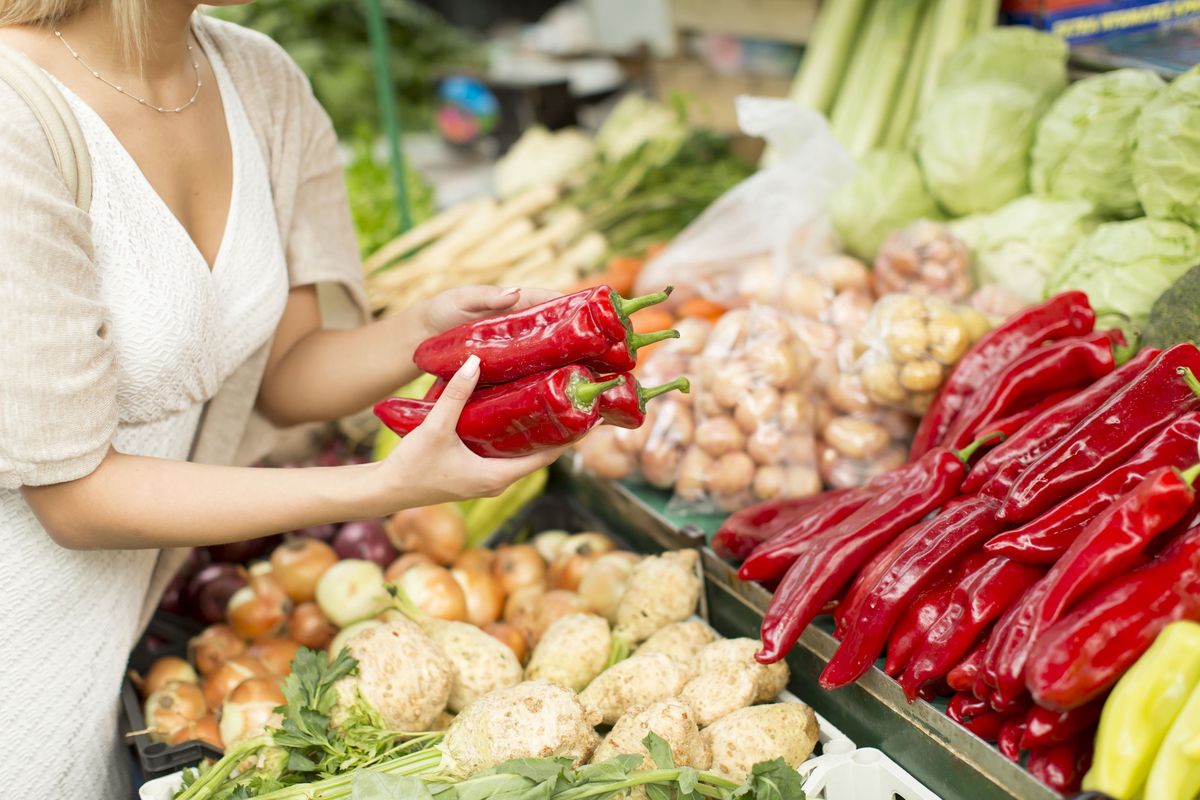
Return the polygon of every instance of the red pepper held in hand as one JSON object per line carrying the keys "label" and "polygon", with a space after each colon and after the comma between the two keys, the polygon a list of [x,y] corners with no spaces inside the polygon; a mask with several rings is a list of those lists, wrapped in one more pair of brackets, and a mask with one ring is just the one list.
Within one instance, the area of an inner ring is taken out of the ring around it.
{"label": "red pepper held in hand", "polygon": [[1195,461],[1200,433],[1200,412],[1191,412],[1176,419],[1159,433],[1129,460],[1033,520],[1017,528],[998,534],[985,545],[985,551],[1030,564],[1052,564],[1062,556],[1085,527],[1119,497],[1132,489],[1154,470],[1161,467],[1185,468]]}
{"label": "red pepper held in hand", "polygon": [[1041,569],[1017,563],[1004,558],[992,558],[985,561],[975,569],[967,572],[953,587],[947,608],[927,631],[925,639],[916,649],[900,682],[910,702],[916,697],[920,687],[943,676],[970,651],[990,625],[1016,603],[1021,596],[1044,575]]}
{"label": "red pepper held in hand", "polygon": [[836,596],[869,558],[914,523],[955,496],[968,468],[969,458],[986,442],[982,440],[959,452],[936,448],[917,461],[895,470],[896,479],[888,489],[876,495],[851,515],[813,540],[810,546],[790,567],[765,612],[761,630],[763,646],[755,658],[762,663],[773,663],[783,658],[825,603]]}
{"label": "red pepper held in hand", "polygon": [[1021,523],[1032,519],[1125,461],[1160,430],[1181,414],[1200,408],[1200,385],[1193,374],[1200,369],[1200,351],[1189,342],[1169,348],[1123,389],[1098,408],[1031,464],[1014,482],[999,512],[1000,519],[1008,523]]}
{"label": "red pepper held in hand", "polygon": [[653,387],[643,387],[632,374],[624,373],[625,382],[606,391],[599,398],[599,413],[605,423],[628,429],[638,429],[645,421],[646,405],[647,401],[666,393],[677,390],[686,395],[690,390],[690,383],[686,377],[680,377],[673,381]]}
{"label": "red pepper held in hand", "polygon": [[[984,455],[974,467],[963,485],[964,493],[985,492],[1001,498],[1006,495],[1011,483],[1024,468],[1148,367],[1162,351],[1148,347],[1119,368],[1028,421],[1018,432]],[[1002,470],[1012,475],[1001,485],[986,485]]]}
{"label": "red pepper held in hand", "polygon": [[888,567],[852,608],[845,610],[845,633],[838,649],[821,675],[820,682],[824,688],[835,688],[851,683],[863,675],[879,655],[894,624],[907,607],[930,582],[950,568],[967,554],[977,549],[1000,529],[1000,524],[996,517],[998,502],[990,498],[977,496],[963,499],[906,535],[905,542]]}
{"label": "red pepper held in hand", "polygon": [[1171,542],[1150,564],[1100,585],[1038,639],[1031,653],[1025,676],[1028,688],[1038,705],[1062,711],[1074,709],[1102,695],[1146,650],[1165,626],[1180,619],[1200,619],[1200,528],[1194,528]]}
{"label": "red pepper held in hand", "polygon": [[1066,613],[1074,602],[1097,585],[1128,570],[1144,560],[1144,552],[1153,540],[1179,522],[1196,500],[1191,483],[1200,469],[1198,465],[1186,475],[1170,467],[1159,468],[1092,521],[1049,572],[998,622],[990,640],[984,663],[986,673],[995,678],[997,694],[1002,701],[1014,699],[1025,691],[1025,670],[1030,652],[1039,636]]}
{"label": "red pepper held in hand", "polygon": [[[451,378],[470,354],[480,356],[480,384],[502,383],[588,359],[601,372],[626,371],[634,362],[637,347],[671,336],[671,332],[635,334],[627,317],[639,309],[664,301],[670,293],[670,286],[666,291],[626,300],[605,285],[554,299],[526,309],[462,324],[426,340],[415,350],[414,361],[420,369],[446,379]],[[615,350],[621,350],[621,357],[614,358]]]}
{"label": "red pepper held in hand", "polygon": [[[604,391],[625,382],[623,376],[596,383],[594,373],[584,367],[572,365],[473,394],[465,406],[455,427],[462,441],[477,454],[488,457],[516,457],[538,450],[564,446],[576,442],[599,422],[598,399]],[[409,434],[424,421],[434,404],[430,401],[390,398],[377,404],[374,409],[376,415],[389,429],[402,436]]]}
{"label": "red pepper held in hand", "polygon": [[843,489],[803,498],[787,498],[765,501],[735,512],[725,519],[713,538],[712,546],[717,555],[725,560],[738,561],[746,559],[755,548],[797,523],[823,503],[834,501],[850,490]]}
{"label": "red pepper held in hand", "polygon": [[923,416],[910,450],[910,460],[916,460],[942,441],[970,396],[1014,359],[1046,342],[1089,333],[1094,329],[1095,315],[1084,292],[1072,291],[1063,293],[1013,316],[981,338],[955,366],[930,407]]}
{"label": "red pepper held in hand", "polygon": [[1058,391],[1089,383],[1111,373],[1116,367],[1113,345],[1120,333],[1111,331],[1064,339],[1033,350],[1014,360],[990,378],[988,384],[978,389],[966,403],[945,437],[946,446],[957,447],[971,441],[974,431],[992,432],[993,423],[1036,403],[1038,399]]}

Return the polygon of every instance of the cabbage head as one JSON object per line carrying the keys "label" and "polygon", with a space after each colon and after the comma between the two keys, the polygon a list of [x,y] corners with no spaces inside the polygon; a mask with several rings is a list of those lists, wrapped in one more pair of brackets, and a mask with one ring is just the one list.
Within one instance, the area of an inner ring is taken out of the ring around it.
{"label": "cabbage head", "polygon": [[859,160],[854,176],[833,195],[830,208],[834,225],[846,251],[868,262],[872,261],[887,235],[921,218],[940,219],[941,213],[925,186],[919,169],[912,155],[901,150],[877,150],[869,153]]}
{"label": "cabbage head", "polygon": [[1164,83],[1153,71],[1142,69],[1123,69],[1084,78],[1066,89],[1050,107],[1039,125],[1033,150],[1031,181],[1035,192],[1062,198],[1088,200],[1102,216],[1125,218],[1139,216],[1141,209],[1133,178],[1134,127],[1141,110],[1162,90]]}
{"label": "cabbage head", "polygon": [[1028,192],[1029,154],[1038,120],[1044,105],[1043,98],[1036,92],[1017,84],[1003,81],[984,81],[940,89],[922,113],[917,125],[917,153],[926,184],[934,197],[946,210],[957,216],[994,210]]}
{"label": "cabbage head", "polygon": [[1140,218],[1134,220],[1102,224],[1075,246],[1048,283],[1046,290],[1048,295],[1068,289],[1085,291],[1098,315],[1118,314],[1129,319],[1139,326],[1144,325],[1154,302],[1190,268],[1200,262],[1200,234],[1188,225],[1175,221]]}
{"label": "cabbage head", "polygon": [[950,57],[942,71],[942,86],[958,86],[993,80],[1003,80],[1021,85],[1048,99],[1060,93],[1067,86],[1067,71],[1068,47],[1064,40],[1055,35],[1025,26],[1001,26],[972,37]]}
{"label": "cabbage head", "polygon": [[1177,78],[1145,106],[1136,122],[1133,161],[1133,181],[1141,204],[1148,216],[1182,220],[1194,226],[1200,226],[1200,65]]}
{"label": "cabbage head", "polygon": [[1074,245],[1100,224],[1088,202],[1076,200],[1060,200],[1035,196],[1024,196],[989,214],[972,215],[952,223],[951,230],[971,249],[974,276],[978,285],[998,285],[1017,298],[1033,303],[1042,299],[1047,278],[1058,269]]}

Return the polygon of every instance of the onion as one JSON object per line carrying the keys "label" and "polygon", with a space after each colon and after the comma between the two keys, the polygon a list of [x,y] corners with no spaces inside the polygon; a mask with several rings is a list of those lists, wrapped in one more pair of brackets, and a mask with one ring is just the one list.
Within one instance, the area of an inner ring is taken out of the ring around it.
{"label": "onion", "polygon": [[546,563],[552,562],[558,553],[559,549],[569,537],[568,532],[561,530],[548,530],[533,536],[531,542]]}
{"label": "onion", "polygon": [[154,692],[147,698],[144,709],[146,726],[149,730],[151,739],[156,742],[168,742],[179,729],[204,716],[208,710],[205,695],[197,684],[180,682],[169,682]]}
{"label": "onion", "polygon": [[336,657],[346,646],[346,643],[364,630],[385,624],[381,621],[376,619],[368,619],[353,624],[342,629],[334,638],[329,647],[328,653],[331,659]]}
{"label": "onion", "polygon": [[229,695],[222,708],[219,728],[220,738],[228,748],[233,748],[253,738],[264,734],[269,727],[277,726],[281,721],[274,710],[286,702],[276,678],[250,678],[238,685]]}
{"label": "onion", "polygon": [[238,590],[247,585],[247,580],[243,569],[233,564],[212,564],[203,568],[192,577],[188,585],[189,605],[202,621],[207,624],[223,622],[229,600]]}
{"label": "onion", "polygon": [[253,539],[217,545],[210,545],[207,549],[214,562],[228,562],[245,563],[265,556],[277,543],[280,537],[276,534]]}
{"label": "onion", "polygon": [[189,641],[189,656],[195,664],[200,674],[207,676],[216,670],[229,659],[240,655],[246,650],[246,643],[226,624],[214,624]]}
{"label": "onion", "polygon": [[464,516],[451,503],[402,510],[391,517],[387,525],[387,534],[393,545],[401,551],[419,552],[429,556],[434,562],[444,566],[452,564],[465,547],[467,532]]}
{"label": "onion", "polygon": [[228,620],[235,633],[245,638],[256,639],[271,637],[283,629],[292,607],[291,602],[279,581],[275,577],[269,562],[259,562],[251,567],[248,586],[238,590],[230,599],[227,609]]}
{"label": "onion", "polygon": [[454,569],[450,572],[464,594],[466,606],[466,621],[481,627],[498,620],[503,610],[505,596],[502,588],[489,572],[473,571]]}
{"label": "onion", "polygon": [[565,553],[575,553],[583,555],[600,555],[617,549],[614,541],[603,533],[595,532],[582,532],[569,536],[559,549],[557,555],[561,556]]}
{"label": "onion", "polygon": [[338,531],[338,526],[326,523],[302,528],[293,532],[288,537],[311,538],[328,543],[332,541]]}
{"label": "onion", "polygon": [[230,659],[223,664],[206,679],[203,690],[205,699],[209,707],[215,710],[221,706],[230,692],[246,679],[257,677],[271,677],[270,672],[260,661],[245,654]]}
{"label": "onion", "polygon": [[343,524],[333,541],[333,548],[341,559],[360,559],[374,562],[383,568],[389,565],[399,554],[388,539],[383,523],[378,519],[347,522]]}
{"label": "onion", "polygon": [[571,614],[587,612],[587,606],[581,597],[576,593],[564,590],[554,590],[544,593],[538,600],[532,631],[531,642],[536,645],[542,635],[555,621]]}
{"label": "onion", "polygon": [[340,628],[372,616],[393,604],[387,592],[382,569],[374,562],[358,559],[346,559],[332,566],[322,576],[316,588],[316,601],[320,609],[331,622]]}
{"label": "onion", "polygon": [[493,622],[484,626],[483,630],[491,636],[508,646],[513,652],[520,663],[524,664],[528,654],[528,644],[523,634],[513,625],[501,622]]}
{"label": "onion", "polygon": [[299,644],[314,650],[325,649],[336,634],[336,628],[330,621],[315,602],[310,601],[299,604],[294,608],[288,623],[288,632],[292,639]]}
{"label": "onion", "polygon": [[170,579],[159,600],[158,608],[165,612],[180,615],[188,615],[190,606],[187,592],[188,576],[181,571]]}
{"label": "onion", "polygon": [[190,741],[196,740],[205,742],[218,749],[223,749],[223,744],[220,736],[218,723],[216,717],[211,713],[209,713],[177,730],[171,738],[169,743],[174,746]]}
{"label": "onion", "polygon": [[154,661],[144,678],[135,678],[134,682],[142,692],[143,696],[149,696],[169,682],[176,682],[198,684],[199,678],[195,670],[190,663],[181,658],[173,656],[163,656]]}
{"label": "onion", "polygon": [[183,575],[189,578],[213,562],[211,553],[204,547],[195,547],[190,550],[187,557],[180,569],[179,574]]}
{"label": "onion", "polygon": [[442,567],[426,564],[416,564],[403,573],[398,584],[404,592],[425,614],[438,619],[457,621],[465,621],[467,613],[466,600],[462,590],[449,571]]}
{"label": "onion", "polygon": [[388,565],[383,577],[389,583],[396,583],[400,578],[408,569],[417,564],[428,564],[433,565],[434,563],[430,557],[422,553],[411,552],[405,553]]}
{"label": "onion", "polygon": [[287,539],[272,552],[271,563],[275,576],[292,602],[299,603],[314,599],[316,585],[321,575],[331,566],[338,561],[338,556],[330,545],[313,538],[297,537]]}
{"label": "onion", "polygon": [[466,571],[479,571],[491,574],[495,563],[496,555],[494,551],[486,548],[470,548],[463,551],[455,561],[453,565],[454,569]]}
{"label": "onion", "polygon": [[501,547],[497,550],[493,574],[500,583],[506,594],[511,594],[518,589],[532,585],[543,585],[545,580],[546,564],[534,546],[526,544]]}
{"label": "onion", "polygon": [[624,595],[633,569],[640,560],[639,555],[626,551],[614,551],[600,556],[589,564],[578,586],[578,592],[590,611],[615,622],[617,606]]}
{"label": "onion", "polygon": [[528,642],[532,643],[534,636],[537,614],[541,599],[545,592],[544,588],[539,585],[531,585],[520,589],[508,595],[506,600],[502,617],[503,621],[517,628]]}
{"label": "onion", "polygon": [[247,655],[257,659],[274,675],[280,677],[287,677],[291,672],[292,663],[300,647],[299,643],[288,639],[276,638],[269,638],[257,642],[251,645],[247,651]]}

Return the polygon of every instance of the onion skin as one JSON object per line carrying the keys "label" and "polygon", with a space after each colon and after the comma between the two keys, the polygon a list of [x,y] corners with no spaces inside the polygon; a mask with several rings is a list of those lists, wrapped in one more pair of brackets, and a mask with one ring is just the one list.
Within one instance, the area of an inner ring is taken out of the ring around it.
{"label": "onion skin", "polygon": [[220,738],[231,748],[266,732],[267,728],[276,720],[275,708],[286,703],[276,678],[250,678],[238,685],[229,695],[222,709],[219,727]]}
{"label": "onion skin", "polygon": [[628,586],[633,568],[640,559],[639,555],[625,551],[614,551],[600,556],[589,564],[578,587],[578,592],[590,610],[614,623],[616,619],[616,610]]}
{"label": "onion skin", "polygon": [[275,577],[269,563],[260,561],[251,568],[248,585],[239,590],[230,598],[227,610],[228,623],[238,635],[248,639],[259,639],[273,637],[282,630],[291,611],[292,603],[280,583]]}
{"label": "onion skin", "polygon": [[347,559],[339,562],[325,572],[318,584],[316,600],[320,609],[332,623],[340,627],[345,627],[353,623],[373,616],[393,604],[386,590],[382,568],[373,562],[359,559]]}
{"label": "onion skin", "polygon": [[209,708],[218,709],[225,701],[227,696],[241,683],[249,678],[262,677],[271,677],[270,671],[259,660],[242,654],[227,661],[207,678],[203,688],[204,698]]}
{"label": "onion skin", "polygon": [[247,655],[257,659],[274,675],[280,677],[286,677],[291,674],[291,665],[300,646],[298,642],[281,638],[270,638],[261,640],[251,645],[247,651]]}
{"label": "onion skin", "polygon": [[502,614],[505,600],[505,595],[502,588],[489,572],[454,569],[450,573],[463,592],[466,604],[466,621],[478,627],[483,627],[498,620]]}
{"label": "onion skin", "polygon": [[207,624],[224,622],[226,609],[230,598],[240,589],[248,584],[245,572],[240,566],[232,564],[212,564],[203,568],[192,577],[188,584],[189,605],[200,620]]}
{"label": "onion skin", "polygon": [[442,567],[426,564],[416,564],[406,571],[399,580],[399,585],[412,601],[426,614],[434,618],[453,621],[465,621],[467,613],[466,600],[462,590],[449,571]]}
{"label": "onion skin", "polygon": [[217,545],[211,545],[206,548],[214,562],[243,563],[265,556],[275,545],[280,538],[277,534],[263,537]]}
{"label": "onion skin", "polygon": [[359,559],[371,561],[385,568],[398,557],[399,553],[389,540],[383,522],[377,519],[350,521],[342,525],[333,541],[333,548],[340,559]]}
{"label": "onion skin", "polygon": [[293,532],[289,536],[294,537],[315,539],[330,544],[338,531],[337,526],[332,524],[322,524],[299,529]]}
{"label": "onion skin", "polygon": [[387,525],[387,533],[391,542],[398,550],[419,552],[428,556],[436,563],[443,566],[452,565],[466,546],[467,532],[465,520],[457,508],[449,504],[403,509],[391,517]]}
{"label": "onion skin", "polygon": [[178,682],[169,682],[153,693],[147,698],[144,709],[146,725],[151,731],[151,739],[156,742],[168,742],[179,729],[204,716],[209,711],[205,696],[197,684]]}
{"label": "onion skin", "polygon": [[520,663],[524,664],[528,658],[529,652],[528,644],[525,637],[515,626],[502,622],[493,622],[484,626],[483,630],[490,635],[508,646],[513,652]]}
{"label": "onion skin", "polygon": [[522,545],[505,546],[497,550],[493,573],[508,596],[519,589],[533,585],[544,585],[546,576],[546,564],[534,546],[526,544]]}
{"label": "onion skin", "polygon": [[496,552],[486,548],[470,548],[463,551],[455,561],[452,569],[466,571],[477,571],[492,574],[496,558]]}
{"label": "onion skin", "polygon": [[217,718],[211,712],[182,728],[178,729],[168,742],[173,746],[196,740],[205,742],[219,749],[225,749],[220,736]]}
{"label": "onion skin", "polygon": [[187,590],[188,576],[181,572],[171,578],[164,590],[159,602],[158,607],[161,611],[187,617],[190,613],[190,605]]}
{"label": "onion skin", "polygon": [[434,562],[426,555],[421,553],[411,552],[400,556],[387,566],[384,575],[385,580],[389,583],[396,583],[400,578],[408,569],[417,564],[425,564],[434,565]]}
{"label": "onion skin", "polygon": [[191,640],[188,645],[189,655],[201,675],[208,676],[228,660],[244,653],[247,645],[227,624],[219,623],[207,628]]}
{"label": "onion skin", "polygon": [[199,677],[195,669],[184,659],[173,656],[164,656],[155,660],[146,673],[145,677],[135,680],[144,697],[151,695],[166,684],[172,682],[177,682],[195,684],[199,684]]}
{"label": "onion skin", "polygon": [[587,605],[578,594],[564,590],[553,590],[543,594],[539,599],[533,625],[532,642],[535,646],[548,628],[557,620],[568,615],[579,613],[587,613]]}
{"label": "onion skin", "polygon": [[298,537],[287,539],[273,551],[270,562],[275,576],[291,600],[296,603],[300,603],[313,600],[317,583],[326,570],[338,561],[338,556],[330,545],[313,538]]}
{"label": "onion skin", "polygon": [[300,645],[315,650],[326,649],[338,631],[314,601],[297,604],[288,621],[288,631],[291,638]]}
{"label": "onion skin", "polygon": [[531,543],[546,563],[553,562],[560,549],[566,542],[570,535],[566,531],[558,530],[542,531],[533,537]]}
{"label": "onion skin", "polygon": [[504,622],[516,628],[522,635],[528,644],[532,644],[541,597],[546,593],[541,585],[530,585],[508,595],[505,605],[502,618]]}

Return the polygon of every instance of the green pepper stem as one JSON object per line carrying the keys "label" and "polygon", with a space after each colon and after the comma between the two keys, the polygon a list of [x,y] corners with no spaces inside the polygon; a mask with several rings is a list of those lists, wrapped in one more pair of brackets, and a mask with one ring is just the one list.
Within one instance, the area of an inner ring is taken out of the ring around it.
{"label": "green pepper stem", "polygon": [[1192,371],[1186,367],[1178,367],[1176,371],[1183,379],[1189,388],[1198,396],[1200,396],[1200,382]]}
{"label": "green pepper stem", "polygon": [[680,377],[673,381],[660,385],[652,387],[639,387],[638,392],[640,401],[644,402],[666,393],[677,389],[682,393],[686,394],[690,392],[690,381],[685,377]]}
{"label": "green pepper stem", "polygon": [[1193,487],[1195,481],[1198,476],[1200,476],[1200,463],[1199,463],[1179,473],[1181,477],[1189,487]]}
{"label": "green pepper stem", "polygon": [[586,408],[591,406],[604,391],[624,383],[625,376],[618,376],[610,380],[601,382],[579,382],[572,387],[572,398],[577,406]]}
{"label": "green pepper stem", "polygon": [[668,339],[675,339],[680,337],[679,331],[672,329],[663,330],[647,333],[630,333],[628,339],[630,351],[636,353],[637,350],[648,345]]}
{"label": "green pepper stem", "polygon": [[632,298],[624,298],[615,292],[612,296],[613,303],[622,315],[627,316],[641,309],[664,302],[673,291],[673,286],[667,286],[663,291]]}
{"label": "green pepper stem", "polygon": [[979,449],[993,442],[1003,441],[1005,437],[1004,433],[997,431],[988,434],[976,440],[961,450],[955,451],[955,455],[965,464],[969,464],[970,460]]}

